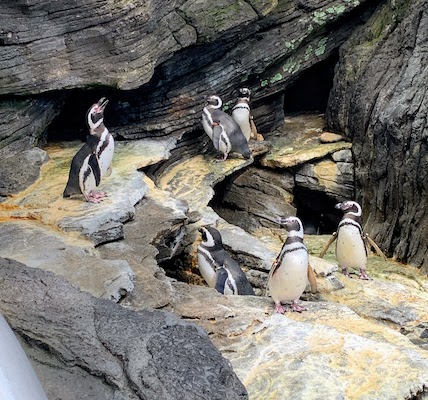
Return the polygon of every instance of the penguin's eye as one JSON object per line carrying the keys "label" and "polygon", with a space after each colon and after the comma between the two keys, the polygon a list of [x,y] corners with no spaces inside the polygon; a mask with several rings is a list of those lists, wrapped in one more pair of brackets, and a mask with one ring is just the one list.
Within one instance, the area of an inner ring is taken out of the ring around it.
{"label": "penguin's eye", "polygon": [[203,241],[207,241],[207,236],[205,231],[202,231],[202,239]]}

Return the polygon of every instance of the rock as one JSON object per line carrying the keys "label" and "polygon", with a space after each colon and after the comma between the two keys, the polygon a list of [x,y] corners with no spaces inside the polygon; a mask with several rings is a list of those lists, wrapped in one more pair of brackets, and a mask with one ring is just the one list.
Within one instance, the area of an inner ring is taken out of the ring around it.
{"label": "rock", "polygon": [[10,98],[7,100],[0,101],[0,159],[6,157],[10,157],[18,153],[31,149],[34,145],[39,146],[43,145],[46,141],[46,130],[48,126],[59,113],[64,102],[64,96],[57,94],[51,94],[32,98]]}
{"label": "rock", "polygon": [[332,153],[331,158],[336,162],[340,162],[353,163],[353,159],[352,152],[350,149],[346,149],[344,150],[340,150],[336,152]]}
{"label": "rock", "polygon": [[[206,287],[194,287],[180,283],[175,283],[176,294],[174,305],[174,312],[199,324],[205,328],[214,342],[234,366],[235,370],[246,386],[251,398],[277,398],[283,396],[294,398],[317,399],[320,395],[324,398],[346,398],[350,396],[355,399],[380,398],[406,398],[416,393],[425,394],[424,385],[428,378],[426,372],[428,361],[424,351],[416,346],[406,337],[394,330],[361,317],[345,305],[334,302],[302,302],[309,310],[303,313],[273,314],[273,301],[269,298],[250,296],[223,296]],[[302,375],[308,378],[304,385],[299,383]],[[341,290],[333,293],[340,302]],[[378,368],[382,369],[382,379],[378,379]],[[386,362],[392,367],[385,370],[382,366]],[[420,309],[418,319],[427,313]],[[360,288],[365,286],[360,281],[354,280]],[[393,299],[388,299],[390,307],[394,307]],[[355,301],[362,301],[361,296],[354,296]],[[397,384],[397,376],[403,377],[399,380],[405,384]],[[418,303],[423,294],[418,290]],[[375,279],[374,285],[382,283]],[[356,359],[363,363],[364,369],[360,364]],[[367,367],[371,372],[367,376]],[[362,380],[368,384],[361,385]]]}
{"label": "rock", "polygon": [[[388,1],[380,6],[365,25],[354,32],[342,49],[328,106],[326,119],[329,130],[342,132],[352,139],[356,174],[355,178],[358,200],[362,206],[364,220],[367,231],[387,253],[402,261],[422,268],[428,274],[428,207],[424,174],[419,172],[427,169],[426,130],[427,94],[424,89],[428,76],[428,72],[423,66],[427,64],[426,44],[428,28],[428,17],[420,11],[427,5],[425,0],[411,1]],[[403,47],[409,51],[403,52]]]}
{"label": "rock", "polygon": [[157,265],[161,263],[172,259],[180,252],[188,221],[186,214],[188,208],[185,202],[174,199],[166,192],[159,190],[146,176],[145,181],[150,188],[147,196],[136,206],[133,220],[124,225],[124,240],[99,246],[98,249],[104,258],[115,259],[126,259],[130,264],[135,274],[135,288],[122,302],[138,309],[162,308],[169,305],[172,301],[172,289],[170,280],[166,278],[164,270]]}
{"label": "rock", "polygon": [[[289,117],[285,120],[284,126],[272,135],[266,138],[272,142],[272,148],[270,152],[261,159],[261,165],[267,167],[284,169],[302,165],[309,161],[320,159],[338,151],[351,148],[351,143],[344,142],[326,143],[320,143],[320,137],[322,133],[322,127],[324,123],[324,119],[322,115],[313,116],[301,115]],[[299,137],[299,141],[294,140]]]}
{"label": "rock", "polygon": [[107,191],[108,197],[99,204],[86,203],[81,195],[71,199],[63,199],[62,194],[67,181],[71,159],[82,144],[78,143],[67,143],[65,147],[52,145],[46,149],[51,159],[43,168],[41,178],[26,191],[22,192],[2,204],[4,208],[0,208],[0,213],[7,218],[38,218],[45,224],[54,226],[66,231],[76,231],[88,238],[96,245],[123,238],[123,223],[133,218],[135,212],[134,205],[140,201],[147,192],[148,188],[144,181],[144,174],[137,170],[169,157],[169,151],[174,145],[176,140],[172,138],[167,138],[161,141],[148,139],[131,143],[117,142],[113,163],[113,174],[101,182],[100,189]]}
{"label": "rock", "polygon": [[324,192],[330,197],[340,201],[354,198],[354,171],[352,163],[335,162],[330,160],[324,160],[313,164],[308,162],[297,170],[295,177],[296,185],[302,187],[315,191]]}
{"label": "rock", "polygon": [[294,179],[291,173],[283,172],[279,172],[253,167],[249,167],[243,172],[233,176],[222,192],[223,196],[220,205],[213,204],[215,211],[226,220],[250,232],[262,226],[269,227],[278,227],[277,217],[287,215],[296,215],[296,210],[293,205],[293,197],[292,193],[294,186]]}
{"label": "rock", "polygon": [[198,155],[173,165],[157,177],[157,183],[161,189],[170,191],[175,198],[187,201],[190,211],[198,211],[202,212],[212,198],[214,194],[213,186],[222,181],[229,175],[253,163],[253,159],[246,160],[237,155],[231,156],[224,162],[216,162],[215,157],[211,154]]}
{"label": "rock", "polygon": [[35,147],[7,157],[2,157],[0,160],[0,195],[5,197],[22,191],[35,182],[39,178],[41,166],[48,161],[49,157],[45,151]]}
{"label": "rock", "polygon": [[205,332],[193,324],[186,323],[172,314],[158,311],[134,311],[126,309],[108,300],[97,299],[88,294],[80,292],[64,280],[51,273],[28,267],[16,262],[0,259],[0,307],[11,326],[20,337],[23,345],[30,357],[49,398],[73,399],[88,397],[128,400],[140,398],[161,400],[165,399],[248,399],[247,392],[227,362],[209,340]]}
{"label": "rock", "polygon": [[134,274],[126,260],[103,260],[90,242],[75,237],[65,236],[34,221],[17,222],[4,222],[0,224],[0,239],[2,243],[0,250],[0,257],[13,259],[34,268],[38,268],[52,272],[63,277],[74,286],[95,296],[119,301],[123,296],[134,288],[133,280]]}
{"label": "rock", "polygon": [[337,134],[330,132],[323,132],[320,136],[320,142],[323,143],[333,143],[341,141],[344,139],[342,135]]}

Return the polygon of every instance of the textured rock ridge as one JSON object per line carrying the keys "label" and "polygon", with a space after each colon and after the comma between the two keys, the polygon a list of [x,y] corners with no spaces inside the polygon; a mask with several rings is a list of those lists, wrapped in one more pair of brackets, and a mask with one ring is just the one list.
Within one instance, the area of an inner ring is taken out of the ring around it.
{"label": "textured rock ridge", "polygon": [[428,105],[426,87],[428,80],[427,62],[428,14],[426,1],[389,1],[377,10],[365,26],[355,32],[343,47],[327,112],[327,123],[333,129],[345,133],[352,138],[355,161],[357,199],[362,203],[368,231],[388,253],[403,261],[420,267],[428,273],[428,188],[426,180],[428,153],[426,138]]}

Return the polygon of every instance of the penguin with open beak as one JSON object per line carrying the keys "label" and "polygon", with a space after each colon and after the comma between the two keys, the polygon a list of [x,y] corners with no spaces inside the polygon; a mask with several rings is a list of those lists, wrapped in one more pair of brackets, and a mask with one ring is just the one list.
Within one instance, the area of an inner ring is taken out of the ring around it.
{"label": "penguin with open beak", "polygon": [[83,194],[87,202],[98,203],[107,195],[103,192],[98,192],[94,189],[99,186],[101,180],[111,174],[111,167],[114,150],[114,139],[104,124],[104,112],[105,108],[108,103],[107,99],[103,97],[96,103],[91,106],[87,113],[87,122],[89,129],[89,135],[86,142],[75,155],[72,160],[67,184],[62,197],[69,197],[76,194]]}

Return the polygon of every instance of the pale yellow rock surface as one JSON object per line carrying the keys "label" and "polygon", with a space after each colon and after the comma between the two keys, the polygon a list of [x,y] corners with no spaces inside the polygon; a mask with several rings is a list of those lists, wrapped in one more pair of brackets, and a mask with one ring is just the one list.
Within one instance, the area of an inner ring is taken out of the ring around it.
{"label": "pale yellow rock surface", "polygon": [[288,168],[303,164],[308,161],[325,157],[327,155],[343,149],[352,148],[351,143],[342,141],[333,143],[321,143],[320,140],[324,123],[324,119],[322,115],[316,115],[312,116],[305,115],[301,116],[290,117],[286,119],[283,127],[278,131],[281,133],[268,138],[272,143],[272,150],[261,159],[261,165],[273,168]]}

